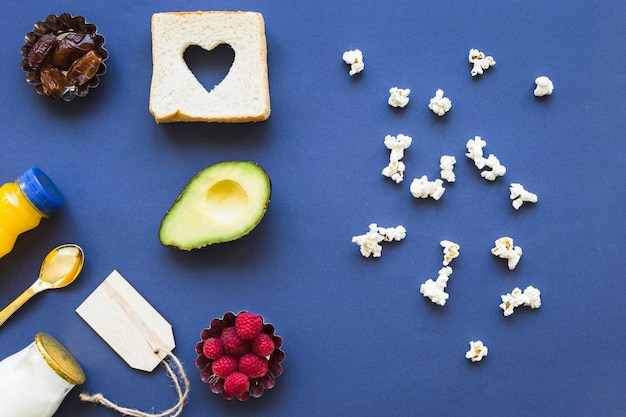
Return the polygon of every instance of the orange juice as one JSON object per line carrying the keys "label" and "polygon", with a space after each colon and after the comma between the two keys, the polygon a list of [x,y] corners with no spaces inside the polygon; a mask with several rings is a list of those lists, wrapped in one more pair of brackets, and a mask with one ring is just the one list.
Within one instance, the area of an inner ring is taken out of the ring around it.
{"label": "orange juice", "polygon": [[32,229],[39,225],[42,218],[47,217],[63,204],[63,198],[59,190],[49,177],[38,168],[34,167],[19,175],[13,183],[6,183],[0,187],[0,258],[9,253],[13,248],[18,236],[22,233]]}

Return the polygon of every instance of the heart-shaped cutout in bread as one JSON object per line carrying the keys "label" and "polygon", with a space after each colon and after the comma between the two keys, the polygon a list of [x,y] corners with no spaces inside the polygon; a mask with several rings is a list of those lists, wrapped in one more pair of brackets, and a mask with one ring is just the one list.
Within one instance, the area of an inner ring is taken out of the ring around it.
{"label": "heart-shaped cutout in bread", "polygon": [[190,45],[184,52],[183,57],[187,66],[198,81],[205,88],[207,92],[210,92],[226,77],[232,66],[235,58],[235,52],[231,46],[227,44],[220,44],[211,50],[207,50],[197,45]]}

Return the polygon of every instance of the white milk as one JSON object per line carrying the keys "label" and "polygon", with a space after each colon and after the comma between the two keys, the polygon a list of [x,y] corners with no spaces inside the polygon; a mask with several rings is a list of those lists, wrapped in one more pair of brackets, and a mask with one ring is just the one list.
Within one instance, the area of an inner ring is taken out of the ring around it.
{"label": "white milk", "polygon": [[69,391],[76,385],[84,382],[84,374],[74,359],[61,345],[49,336],[41,333],[36,336],[35,341],[20,351],[0,361],[0,408],[3,416],[20,417],[50,417],[54,414]]}

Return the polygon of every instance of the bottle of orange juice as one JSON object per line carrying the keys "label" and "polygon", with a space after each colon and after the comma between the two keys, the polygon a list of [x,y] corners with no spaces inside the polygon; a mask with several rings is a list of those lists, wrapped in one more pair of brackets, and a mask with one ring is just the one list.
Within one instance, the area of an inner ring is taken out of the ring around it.
{"label": "bottle of orange juice", "polygon": [[58,188],[48,176],[39,168],[33,167],[18,176],[14,182],[0,186],[0,258],[9,253],[13,248],[18,236],[22,233],[32,229],[39,225],[42,218],[47,217],[62,205],[64,200]]}

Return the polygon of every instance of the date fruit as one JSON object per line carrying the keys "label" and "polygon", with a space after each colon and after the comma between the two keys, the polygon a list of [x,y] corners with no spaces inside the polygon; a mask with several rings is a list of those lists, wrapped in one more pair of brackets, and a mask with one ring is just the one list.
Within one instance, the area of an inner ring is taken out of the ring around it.
{"label": "date fruit", "polygon": [[40,73],[41,83],[44,92],[49,96],[56,99],[62,97],[68,87],[67,79],[61,71],[49,65],[44,65],[41,69]]}
{"label": "date fruit", "polygon": [[44,35],[37,41],[28,54],[27,59],[28,65],[33,69],[37,69],[41,67],[48,59],[50,55],[55,49],[58,42],[56,37],[53,33],[49,33]]}
{"label": "date fruit", "polygon": [[94,41],[90,35],[85,33],[69,33],[60,39],[52,55],[51,60],[52,66],[62,70],[67,70],[72,66],[73,62],[82,56],[87,52],[94,49],[95,47]]}
{"label": "date fruit", "polygon": [[102,59],[95,51],[91,50],[86,54],[74,61],[67,73],[67,78],[70,85],[81,85],[85,83],[95,76],[102,61]]}

